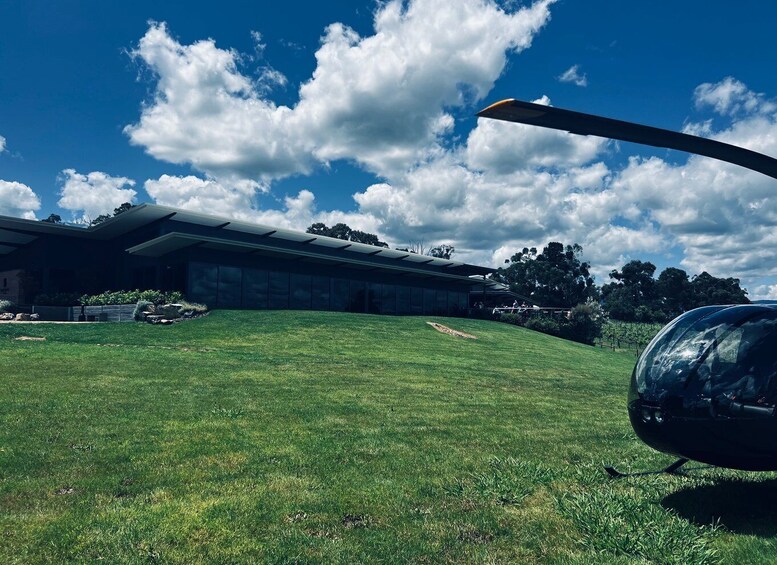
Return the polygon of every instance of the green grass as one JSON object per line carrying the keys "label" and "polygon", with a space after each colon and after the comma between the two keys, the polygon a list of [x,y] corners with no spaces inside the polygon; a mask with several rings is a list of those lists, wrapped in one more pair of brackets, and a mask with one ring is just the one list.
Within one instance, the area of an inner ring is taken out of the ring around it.
{"label": "green grass", "polygon": [[[236,563],[257,562],[668,563],[771,562],[777,553],[776,475],[705,471],[686,477],[657,476],[611,481],[601,471],[603,462],[640,470],[666,465],[670,459],[647,448],[631,433],[624,402],[634,355],[584,346],[505,324],[445,318],[391,317],[311,312],[216,312],[205,318],[165,327],[140,324],[0,325],[0,562]],[[479,338],[466,340],[439,333],[425,323],[429,318]],[[45,337],[46,341],[18,341],[19,336]]]}

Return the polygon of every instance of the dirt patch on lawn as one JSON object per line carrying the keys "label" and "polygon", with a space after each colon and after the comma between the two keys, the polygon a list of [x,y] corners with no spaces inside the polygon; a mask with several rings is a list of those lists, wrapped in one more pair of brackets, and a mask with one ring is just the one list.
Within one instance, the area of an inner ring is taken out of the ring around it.
{"label": "dirt patch on lawn", "polygon": [[14,338],[15,341],[46,341],[46,339],[47,338],[43,337],[22,336]]}
{"label": "dirt patch on lawn", "polygon": [[441,324],[430,321],[426,323],[430,325],[436,330],[446,334],[468,339],[477,339],[476,336],[455,330]]}

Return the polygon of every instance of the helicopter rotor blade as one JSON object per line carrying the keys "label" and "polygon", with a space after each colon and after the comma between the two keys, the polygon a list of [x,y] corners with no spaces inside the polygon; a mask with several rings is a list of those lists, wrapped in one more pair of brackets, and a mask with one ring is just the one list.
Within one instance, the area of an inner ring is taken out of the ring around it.
{"label": "helicopter rotor blade", "polygon": [[582,135],[591,135],[658,147],[673,149],[709,157],[735,164],[777,179],[777,159],[751,150],[706,138],[645,125],[588,114],[512,99],[507,99],[496,103],[480,111],[477,116],[560,130]]}

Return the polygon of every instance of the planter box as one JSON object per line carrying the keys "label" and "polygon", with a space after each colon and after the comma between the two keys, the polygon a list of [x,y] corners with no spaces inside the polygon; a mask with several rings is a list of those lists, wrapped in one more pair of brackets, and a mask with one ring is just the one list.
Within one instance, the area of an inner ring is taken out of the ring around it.
{"label": "planter box", "polygon": [[[133,315],[136,304],[125,304],[122,305],[88,306],[84,307],[84,313],[88,320],[110,322],[129,322],[134,321]],[[70,321],[78,321],[81,311],[81,306],[70,307]]]}

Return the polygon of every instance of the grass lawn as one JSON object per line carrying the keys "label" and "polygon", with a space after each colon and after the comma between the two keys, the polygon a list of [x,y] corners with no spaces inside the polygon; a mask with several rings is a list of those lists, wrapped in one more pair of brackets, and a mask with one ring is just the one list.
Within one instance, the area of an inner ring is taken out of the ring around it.
{"label": "grass lawn", "polygon": [[[216,312],[206,318],[166,327],[137,324],[0,324],[0,563],[79,562],[140,563],[352,562],[731,563],[773,562],[777,556],[777,475],[718,470],[697,472],[685,477],[653,476],[613,481],[604,476],[603,462],[637,470],[662,467],[672,460],[639,443],[629,425],[624,403],[634,355],[575,344],[501,323],[443,318],[393,317],[314,312]],[[434,320],[479,338],[471,341],[434,331],[425,321]],[[46,337],[45,341],[15,340],[19,336]]]}

